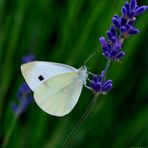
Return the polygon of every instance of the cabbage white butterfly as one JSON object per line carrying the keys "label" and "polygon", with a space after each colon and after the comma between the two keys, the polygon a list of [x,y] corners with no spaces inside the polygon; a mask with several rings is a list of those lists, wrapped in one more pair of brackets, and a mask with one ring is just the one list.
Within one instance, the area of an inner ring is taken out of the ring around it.
{"label": "cabbage white butterfly", "polygon": [[79,70],[73,67],[68,65],[51,62],[35,61],[34,62],[30,62],[26,64],[21,65],[21,69],[23,76],[25,79],[28,85],[34,93],[34,98],[38,106],[45,112],[51,115],[58,116],[63,116],[67,114],[73,109],[77,102],[81,93],[84,84],[87,88],[86,84],[86,80],[88,75],[86,66],[82,66]]}

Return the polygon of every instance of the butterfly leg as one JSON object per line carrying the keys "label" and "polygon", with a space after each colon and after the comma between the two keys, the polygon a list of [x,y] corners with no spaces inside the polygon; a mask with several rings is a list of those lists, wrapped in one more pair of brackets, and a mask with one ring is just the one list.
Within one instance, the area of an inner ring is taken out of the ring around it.
{"label": "butterfly leg", "polygon": [[85,84],[84,85],[87,89],[91,90],[93,89]]}

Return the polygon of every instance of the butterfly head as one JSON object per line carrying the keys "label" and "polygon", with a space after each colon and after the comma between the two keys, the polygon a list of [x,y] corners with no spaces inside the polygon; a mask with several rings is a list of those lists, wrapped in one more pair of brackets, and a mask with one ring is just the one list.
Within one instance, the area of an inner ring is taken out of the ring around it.
{"label": "butterfly head", "polygon": [[78,72],[79,74],[79,78],[81,82],[85,85],[86,83],[87,75],[88,77],[87,71],[87,67],[85,66],[81,66],[83,67],[80,67]]}

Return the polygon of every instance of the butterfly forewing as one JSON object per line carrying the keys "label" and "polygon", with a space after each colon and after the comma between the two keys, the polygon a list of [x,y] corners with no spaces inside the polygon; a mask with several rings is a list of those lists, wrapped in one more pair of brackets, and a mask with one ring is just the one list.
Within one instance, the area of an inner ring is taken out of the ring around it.
{"label": "butterfly forewing", "polygon": [[70,66],[63,64],[56,63],[50,62],[34,61],[36,62],[32,62],[25,64],[22,65],[21,68],[22,73],[26,81],[29,86],[33,91],[41,84],[47,80],[59,74],[61,74],[71,72],[77,72],[78,70]]}
{"label": "butterfly forewing", "polygon": [[63,116],[69,113],[73,108],[76,104],[79,98],[82,88],[83,84],[82,83],[79,79],[79,76],[77,72],[71,72],[64,74],[60,74],[53,77],[45,81],[35,89],[34,93],[34,97],[36,102],[41,109],[47,113],[52,115],[59,116]]}

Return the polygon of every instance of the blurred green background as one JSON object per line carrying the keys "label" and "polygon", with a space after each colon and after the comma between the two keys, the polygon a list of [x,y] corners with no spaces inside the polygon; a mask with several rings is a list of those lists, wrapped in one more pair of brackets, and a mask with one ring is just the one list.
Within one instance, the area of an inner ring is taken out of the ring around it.
{"label": "blurred green background", "polygon": [[[24,82],[23,78],[20,71],[21,60],[22,56],[32,53],[36,54],[37,60],[58,62],[67,64],[79,68],[92,53],[97,51],[96,56],[88,62],[88,67],[91,72],[98,73],[105,67],[106,61],[101,52],[101,47],[98,42],[98,38],[105,35],[106,31],[110,26],[112,17],[115,13],[120,14],[120,10],[125,1],[123,0],[72,0],[74,1],[66,0],[0,0],[0,89],[0,142],[2,142],[8,129],[11,125],[14,115],[10,107],[11,103],[17,100],[16,94],[20,84]],[[130,37],[124,44],[123,48],[126,52],[126,57],[119,63],[112,63],[108,74],[108,78],[112,79],[114,86],[111,92],[104,96],[100,96],[92,111],[82,126],[74,135],[69,143],[68,147],[73,148],[79,148],[83,147],[88,148],[115,148],[144,147],[148,147],[148,102],[147,98],[148,92],[148,60],[147,62],[148,54],[148,34],[148,12],[137,18],[135,26],[142,31],[139,35]],[[7,148],[56,148],[60,147],[74,126],[78,121],[89,103],[93,97],[92,93],[84,87],[78,103],[71,113],[64,117],[60,118],[48,115],[38,108],[34,101],[29,105],[26,112],[21,115],[16,124],[9,141]],[[147,5],[147,1],[138,0],[138,5]]]}

